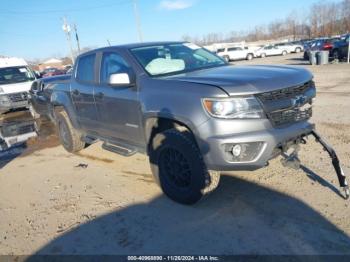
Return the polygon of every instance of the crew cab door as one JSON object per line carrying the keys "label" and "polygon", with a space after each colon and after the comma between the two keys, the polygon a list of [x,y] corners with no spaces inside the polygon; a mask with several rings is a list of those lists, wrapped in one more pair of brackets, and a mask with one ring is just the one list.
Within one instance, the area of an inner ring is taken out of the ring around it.
{"label": "crew cab door", "polygon": [[88,131],[95,131],[97,123],[97,112],[94,99],[94,89],[96,85],[96,54],[95,53],[91,54],[88,54],[84,56],[81,56],[77,62],[75,76],[72,77],[71,88],[71,96],[75,109],[77,119],[82,129]]}
{"label": "crew cab door", "polygon": [[95,96],[96,106],[98,111],[101,130],[98,132],[104,137],[127,142],[136,145],[142,145],[143,137],[141,121],[141,106],[138,99],[138,92],[136,86],[124,85],[113,86],[109,84],[109,79],[112,74],[123,73],[132,74],[132,70],[126,59],[116,51],[108,51],[99,54],[100,58],[100,67],[99,84],[95,91]]}
{"label": "crew cab door", "polygon": [[270,50],[272,50],[272,54],[274,55],[278,55],[282,54],[283,47],[280,47],[280,48],[276,46],[272,46],[274,47]]}

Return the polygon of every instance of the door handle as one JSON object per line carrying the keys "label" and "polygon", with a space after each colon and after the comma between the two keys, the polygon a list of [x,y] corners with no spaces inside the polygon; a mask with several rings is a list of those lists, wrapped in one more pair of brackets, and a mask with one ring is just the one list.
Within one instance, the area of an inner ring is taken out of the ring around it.
{"label": "door handle", "polygon": [[72,93],[73,93],[74,96],[79,96],[80,94],[79,90],[75,89],[74,89]]}
{"label": "door handle", "polygon": [[104,93],[103,92],[100,92],[96,93],[96,98],[101,99],[103,99],[104,95]]}

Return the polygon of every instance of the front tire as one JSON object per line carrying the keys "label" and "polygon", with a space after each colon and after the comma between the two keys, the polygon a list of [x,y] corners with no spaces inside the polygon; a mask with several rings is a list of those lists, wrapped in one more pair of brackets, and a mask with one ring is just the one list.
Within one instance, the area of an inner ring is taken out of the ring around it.
{"label": "front tire", "polygon": [[228,63],[230,62],[230,57],[228,56],[223,56],[224,60]]}
{"label": "front tire", "polygon": [[283,51],[282,54],[282,56],[286,56],[287,55],[287,51]]}
{"label": "front tire", "polygon": [[264,54],[263,52],[261,55],[261,58],[265,58],[266,56],[265,52]]}
{"label": "front tire", "polygon": [[248,61],[252,60],[253,59],[253,55],[252,54],[248,54],[246,58]]}
{"label": "front tire", "polygon": [[295,53],[300,53],[301,52],[301,48],[296,48],[295,51]]}
{"label": "front tire", "polygon": [[182,129],[170,129],[156,135],[153,139],[149,154],[150,163],[152,172],[156,181],[160,186],[164,193],[171,199],[182,204],[192,205],[196,203],[206,194],[212,191],[219,185],[220,173],[215,171],[208,171],[205,165],[201,154],[191,133],[185,128]]}
{"label": "front tire", "polygon": [[57,126],[58,130],[59,138],[62,145],[66,150],[67,151],[71,153],[77,152],[85,148],[85,142],[82,141],[82,136],[80,132],[74,128],[69,118],[68,114],[64,111],[61,111],[56,113]]}

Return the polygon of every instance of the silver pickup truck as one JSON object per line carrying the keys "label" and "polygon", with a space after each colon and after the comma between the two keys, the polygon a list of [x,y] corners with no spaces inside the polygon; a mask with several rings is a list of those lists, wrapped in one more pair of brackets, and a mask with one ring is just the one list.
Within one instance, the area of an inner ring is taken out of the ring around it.
{"label": "silver pickup truck", "polygon": [[306,143],[305,137],[312,134],[321,143],[331,156],[341,186],[349,193],[346,180],[334,150],[322,140],[314,130],[314,125],[308,122],[312,114],[312,103],[316,93],[313,77],[309,71],[297,67],[275,66],[233,66],[209,51],[194,44],[185,42],[159,42],[123,45],[98,49],[82,54],[77,58],[72,76],[64,76],[38,80],[33,84],[30,97],[31,104],[37,114],[44,115],[52,119],[57,125],[61,142],[65,149],[71,152],[75,152],[98,140],[103,141],[103,148],[127,156],[140,152],[148,155],[155,179],[165,194],[175,201],[186,204],[196,203],[204,195],[216,188],[219,182],[220,171],[245,170],[253,170],[267,166],[269,160],[281,154],[285,157],[284,165],[298,167],[299,163],[297,155],[300,144]]}

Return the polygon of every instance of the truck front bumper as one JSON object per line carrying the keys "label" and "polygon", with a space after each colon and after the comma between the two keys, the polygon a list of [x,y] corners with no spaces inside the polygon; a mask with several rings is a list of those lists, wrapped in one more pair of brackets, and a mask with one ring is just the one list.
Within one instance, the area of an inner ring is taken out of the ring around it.
{"label": "truck front bumper", "polygon": [[21,144],[25,142],[29,139],[37,136],[37,133],[35,132],[32,132],[24,134],[15,136],[2,138],[3,141],[6,146],[7,147],[2,149],[4,149],[9,148],[16,145]]}
{"label": "truck front bumper", "polygon": [[[280,148],[309,134],[313,131],[314,125],[307,122],[299,122],[284,128],[276,128],[272,127],[268,120],[253,120],[249,122],[251,120],[242,120],[234,121],[236,126],[229,125],[225,127],[223,120],[219,125],[213,124],[211,120],[202,125],[198,131],[201,133],[200,137],[197,141],[201,150],[203,157],[208,169],[220,171],[249,170],[253,170],[261,168],[267,165],[269,160],[275,157],[281,153]],[[237,160],[232,157],[232,148],[236,145],[252,146],[252,150],[247,150],[247,154],[251,154],[251,157],[242,158]],[[222,134],[211,136],[204,136],[211,131],[216,130]],[[244,132],[244,130],[253,130],[255,131]],[[222,128],[227,130],[220,132]],[[231,128],[232,133],[229,132]]]}

